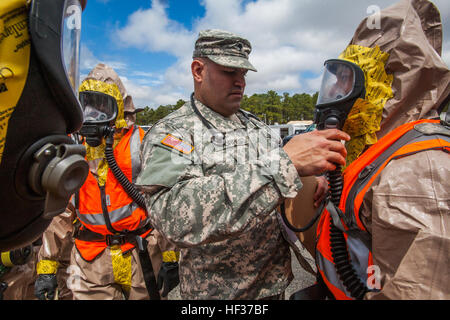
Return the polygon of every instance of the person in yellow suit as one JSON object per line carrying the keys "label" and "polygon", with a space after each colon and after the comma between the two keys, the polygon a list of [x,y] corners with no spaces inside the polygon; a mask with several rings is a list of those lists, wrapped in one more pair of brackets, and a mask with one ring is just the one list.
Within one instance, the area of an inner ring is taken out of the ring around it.
{"label": "person in yellow suit", "polygon": [[37,259],[37,255],[42,241],[38,240],[32,244],[18,249],[10,250],[12,251],[1,252],[0,259],[0,300],[34,300],[33,288],[36,277],[35,270]]}
{"label": "person in yellow suit", "polygon": [[[139,194],[133,189],[133,183],[141,167],[139,151],[144,132],[141,128],[135,125],[135,107],[121,80],[115,71],[105,64],[98,64],[83,81],[80,87],[80,100],[84,109],[84,123],[79,134],[84,138],[87,151],[86,159],[89,165],[89,174],[83,186],[73,197],[70,208],[79,222],[74,229],[74,244],[71,255],[69,284],[75,300],[96,299],[160,299],[178,284],[178,256],[173,247],[149,224],[148,215],[152,215],[139,200]],[[39,274],[42,279],[49,278],[41,284],[43,288],[55,288],[55,268],[49,268],[51,272]],[[159,287],[156,278],[160,278]]]}
{"label": "person in yellow suit", "polygon": [[438,8],[429,0],[402,0],[380,12],[381,21],[380,28],[370,28],[367,17],[360,23],[350,43],[337,59],[327,60],[316,109],[317,126],[338,125],[352,137],[346,144],[346,168],[329,173],[330,198],[317,224],[316,254],[317,284],[293,295],[298,299],[314,299],[321,298],[383,300],[446,300],[450,298],[449,254],[450,196],[450,113],[444,112],[450,102],[450,70],[442,58],[442,23]]}
{"label": "person in yellow suit", "polygon": [[44,233],[42,237],[42,244],[37,254],[36,275],[36,280],[34,286],[34,294],[39,300],[43,300],[47,299],[52,300],[56,298],[59,300],[73,300],[72,291],[69,289],[67,281],[70,276],[70,256],[73,246],[73,227],[75,218],[71,210],[66,210],[65,212],[55,217],[49,227]]}

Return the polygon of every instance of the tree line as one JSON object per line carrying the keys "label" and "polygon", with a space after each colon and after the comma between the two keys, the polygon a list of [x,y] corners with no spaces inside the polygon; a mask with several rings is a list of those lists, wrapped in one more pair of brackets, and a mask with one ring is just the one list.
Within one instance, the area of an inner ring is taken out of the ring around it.
{"label": "tree line", "polygon": [[[251,96],[244,95],[241,104],[241,108],[254,114],[267,124],[271,125],[276,123],[283,124],[295,120],[313,120],[314,110],[318,95],[318,92],[312,95],[305,93],[291,95],[287,93],[280,94],[270,89],[267,93],[259,94],[254,94]],[[162,105],[155,109],[147,107],[142,111],[137,114],[136,123],[139,125],[151,125],[182,106],[186,102],[180,98],[175,105]]]}

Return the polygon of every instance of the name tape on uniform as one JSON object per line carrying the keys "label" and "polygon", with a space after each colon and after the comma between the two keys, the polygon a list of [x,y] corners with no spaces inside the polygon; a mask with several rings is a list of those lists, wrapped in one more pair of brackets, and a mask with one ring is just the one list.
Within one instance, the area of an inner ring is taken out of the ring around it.
{"label": "name tape on uniform", "polygon": [[164,145],[179,151],[185,154],[189,154],[193,151],[194,147],[191,145],[177,138],[170,134],[169,134],[160,142]]}

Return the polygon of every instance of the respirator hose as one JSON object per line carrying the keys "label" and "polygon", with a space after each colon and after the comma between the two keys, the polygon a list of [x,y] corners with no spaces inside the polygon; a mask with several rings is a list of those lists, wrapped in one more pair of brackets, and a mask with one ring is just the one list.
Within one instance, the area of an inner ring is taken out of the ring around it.
{"label": "respirator hose", "polygon": [[137,188],[132,184],[119,167],[115,159],[113,151],[114,133],[114,129],[112,129],[107,132],[106,139],[105,156],[109,167],[116,178],[127,194],[142,208],[146,210],[146,207],[144,198]]}
{"label": "respirator hose", "polygon": [[340,206],[339,205],[342,192],[343,188],[343,180],[341,172],[341,166],[337,165],[336,169],[327,173],[329,184],[331,199],[331,200],[336,207]]}
{"label": "respirator hose", "polygon": [[[340,279],[349,293],[356,299],[361,300],[364,296],[368,289],[361,281],[357,275],[351,263],[349,254],[347,248],[347,243],[345,238],[343,232],[334,225],[332,218],[330,214],[330,247],[335,267]],[[328,173],[328,177],[330,186],[331,200],[337,208],[339,206],[343,185],[343,180],[341,172],[341,167],[339,164],[335,170]]]}

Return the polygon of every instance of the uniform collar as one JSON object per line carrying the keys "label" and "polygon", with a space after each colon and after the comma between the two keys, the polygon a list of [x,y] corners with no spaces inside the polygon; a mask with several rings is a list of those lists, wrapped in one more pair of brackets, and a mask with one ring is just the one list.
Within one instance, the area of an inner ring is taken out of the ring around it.
{"label": "uniform collar", "polygon": [[240,121],[238,122],[224,116],[216,112],[209,107],[205,105],[198,100],[194,98],[196,106],[201,114],[213,127],[219,131],[224,133],[236,130],[237,129],[246,129],[247,127],[243,124],[240,116],[240,112],[236,113]]}

